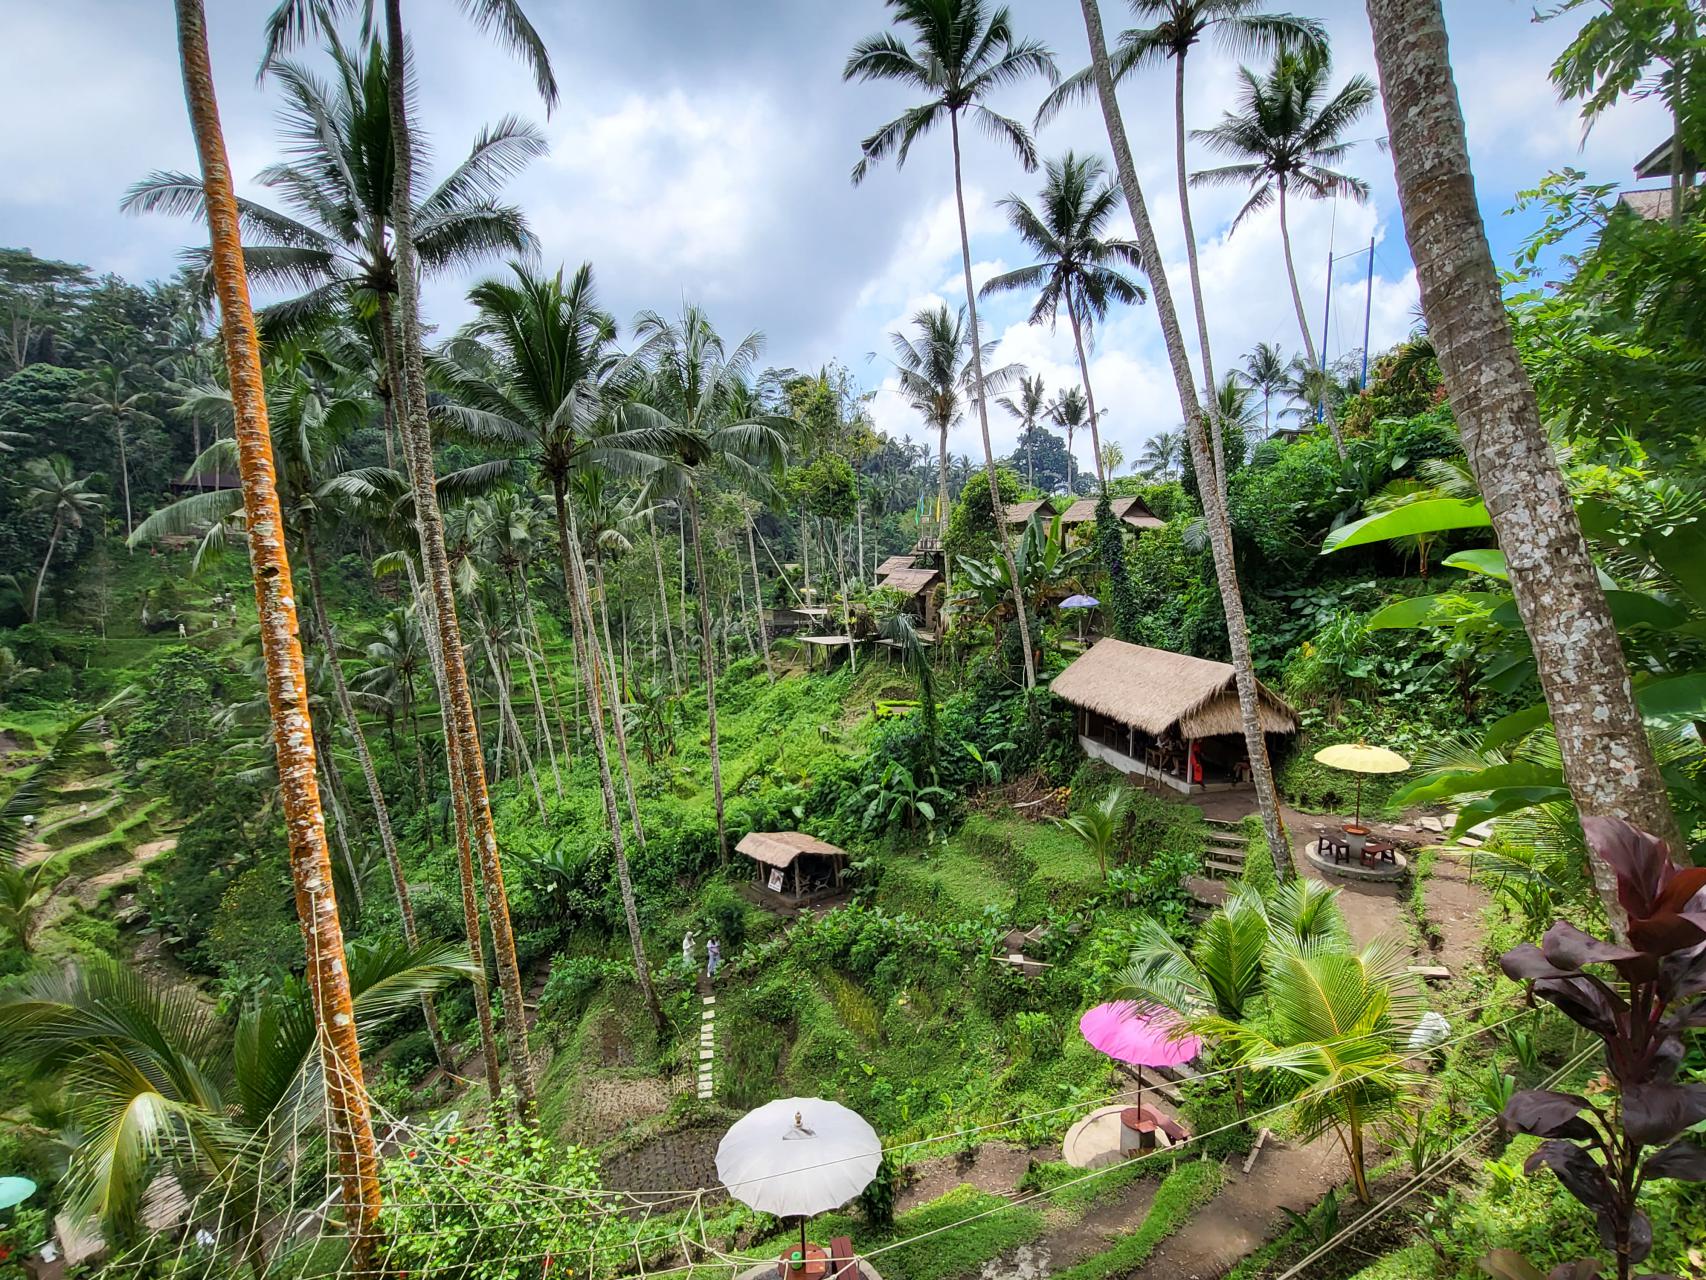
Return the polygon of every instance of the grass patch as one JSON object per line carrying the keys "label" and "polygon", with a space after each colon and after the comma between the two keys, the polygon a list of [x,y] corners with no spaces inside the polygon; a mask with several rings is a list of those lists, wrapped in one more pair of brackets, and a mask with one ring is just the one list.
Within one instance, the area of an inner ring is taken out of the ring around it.
{"label": "grass patch", "polygon": [[1106,1250],[1054,1274],[1054,1280],[1103,1280],[1107,1277],[1128,1272],[1143,1264],[1161,1243],[1186,1223],[1195,1212],[1218,1192],[1224,1176],[1218,1164],[1202,1161],[1194,1161],[1176,1167],[1162,1182],[1141,1227]]}
{"label": "grass patch", "polygon": [[[963,1184],[938,1198],[896,1217],[891,1229],[876,1231],[860,1218],[843,1214],[822,1215],[812,1223],[812,1236],[820,1240],[843,1234],[853,1236],[862,1255],[899,1241],[925,1237],[878,1254],[872,1262],[887,1280],[943,1280],[973,1271],[1013,1248],[1039,1238],[1046,1228],[1043,1210],[1029,1205],[1015,1205],[1005,1198]],[[771,1242],[778,1252],[797,1232],[775,1236]],[[753,1251],[765,1253],[767,1245]]]}

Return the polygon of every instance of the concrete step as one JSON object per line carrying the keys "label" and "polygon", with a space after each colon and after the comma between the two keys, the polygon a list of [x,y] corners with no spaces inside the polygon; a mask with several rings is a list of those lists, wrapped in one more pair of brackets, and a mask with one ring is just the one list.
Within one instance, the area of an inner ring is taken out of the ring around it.
{"label": "concrete step", "polygon": [[1247,850],[1240,848],[1218,847],[1211,847],[1205,851],[1208,858],[1218,858],[1231,861],[1241,862],[1247,858]]}
{"label": "concrete step", "polygon": [[1212,872],[1220,872],[1231,875],[1241,875],[1244,870],[1243,862],[1232,862],[1210,859],[1206,862],[1207,869]]}
{"label": "concrete step", "polygon": [[1213,829],[1210,833],[1210,839],[1216,843],[1243,846],[1248,844],[1249,837],[1240,831],[1224,829]]}

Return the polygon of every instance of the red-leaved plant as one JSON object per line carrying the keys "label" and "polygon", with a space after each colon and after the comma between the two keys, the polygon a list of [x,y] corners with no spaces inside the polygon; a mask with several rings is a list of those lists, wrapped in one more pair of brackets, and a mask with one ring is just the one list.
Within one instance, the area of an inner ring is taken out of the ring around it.
{"label": "red-leaved plant", "polygon": [[[1667,844],[1620,819],[1586,818],[1583,823],[1590,851],[1613,869],[1627,923],[1627,945],[1602,941],[1561,920],[1550,927],[1539,946],[1524,944],[1501,956],[1501,968],[1513,979],[1531,982],[1532,994],[1551,1003],[1604,1042],[1607,1071],[1615,1086],[1604,1106],[1578,1094],[1534,1089],[1513,1095],[1501,1117],[1506,1130],[1545,1138],[1526,1163],[1527,1172],[1549,1166],[1569,1192],[1595,1214],[1601,1243],[1614,1254],[1617,1280],[1634,1280],[1633,1268],[1652,1252],[1652,1225],[1637,1203],[1644,1182],[1658,1177],[1706,1182],[1706,1149],[1682,1135],[1706,1117],[1706,1084],[1676,1082],[1687,1029],[1706,1027],[1706,868],[1683,868],[1672,861]],[[1538,1275],[1521,1257],[1500,1249],[1482,1265],[1496,1276]],[[1601,1271],[1598,1261],[1583,1260],[1554,1268],[1551,1280],[1590,1280]],[[1589,968],[1604,965],[1616,972],[1611,982]]]}

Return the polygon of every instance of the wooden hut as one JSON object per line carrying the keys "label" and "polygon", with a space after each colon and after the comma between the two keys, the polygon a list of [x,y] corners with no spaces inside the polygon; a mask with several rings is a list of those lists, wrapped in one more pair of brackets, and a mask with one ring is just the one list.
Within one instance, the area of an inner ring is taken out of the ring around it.
{"label": "wooden hut", "polygon": [[834,897],[843,892],[844,868],[848,855],[838,847],[801,832],[755,832],[747,833],[737,844],[737,851],[752,859],[757,866],[756,898],[763,904],[789,911]]}
{"label": "wooden hut", "polygon": [[942,572],[933,568],[919,569],[908,568],[895,570],[878,579],[878,587],[896,590],[906,597],[906,611],[914,617],[920,629],[934,635],[939,625],[939,610],[935,587],[945,580]]}
{"label": "wooden hut", "polygon": [[[1231,789],[1249,782],[1249,764],[1233,668],[1228,664],[1104,638],[1060,673],[1051,684],[1052,693],[1077,708],[1076,729],[1084,751],[1126,774],[1186,793]],[[1270,738],[1295,733],[1299,725],[1295,711],[1263,684],[1259,688],[1261,725]]]}
{"label": "wooden hut", "polygon": [[915,558],[912,553],[892,555],[886,558],[876,567],[875,578],[880,583],[887,575],[902,570],[912,570],[915,566]]}
{"label": "wooden hut", "polygon": [[1006,524],[1011,529],[1019,530],[1025,527],[1033,515],[1040,515],[1045,525],[1053,518],[1057,509],[1049,499],[1042,499],[1016,503],[1006,506]]}
{"label": "wooden hut", "polygon": [[[1151,511],[1139,496],[1110,497],[1111,511],[1125,528],[1135,533],[1164,527],[1166,523]],[[1083,525],[1095,525],[1098,499],[1084,498],[1073,503],[1061,516],[1063,526],[1069,529]]]}

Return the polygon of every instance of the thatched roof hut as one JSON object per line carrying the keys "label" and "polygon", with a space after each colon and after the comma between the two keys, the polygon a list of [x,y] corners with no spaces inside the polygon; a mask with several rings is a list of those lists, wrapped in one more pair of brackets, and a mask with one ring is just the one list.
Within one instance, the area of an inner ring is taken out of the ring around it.
{"label": "thatched roof hut", "polygon": [[[1104,638],[1060,673],[1053,681],[1051,691],[1064,701],[1157,738],[1170,735],[1191,739],[1243,733],[1234,670],[1229,664]],[[1299,727],[1295,711],[1265,685],[1260,686],[1261,723],[1265,733],[1292,733]]]}
{"label": "thatched roof hut", "polygon": [[1012,528],[1021,528],[1027,524],[1032,516],[1040,514],[1046,524],[1056,513],[1056,508],[1048,498],[1016,503],[1005,506],[1007,525]]}
{"label": "thatched roof hut", "polygon": [[[1114,517],[1133,530],[1157,529],[1165,527],[1165,523],[1151,511],[1139,496],[1111,497],[1110,504]],[[1095,521],[1098,499],[1086,498],[1074,502],[1061,516],[1063,526],[1070,527]]]}
{"label": "thatched roof hut", "polygon": [[789,867],[801,854],[812,854],[829,857],[846,858],[845,850],[801,832],[754,832],[747,833],[736,845],[737,851],[765,865],[781,868]]}
{"label": "thatched roof hut", "polygon": [[902,570],[911,570],[914,566],[914,556],[910,553],[892,555],[888,557],[877,566],[875,576],[879,581],[889,574]]}
{"label": "thatched roof hut", "polygon": [[909,567],[894,570],[879,578],[879,586],[896,590],[909,597],[916,596],[932,587],[944,577],[937,569],[918,569]]}

